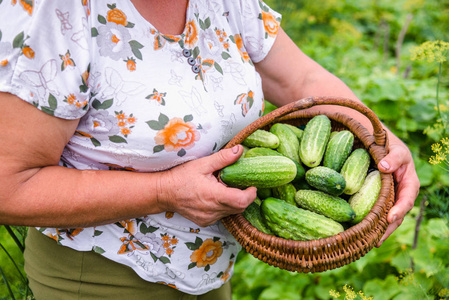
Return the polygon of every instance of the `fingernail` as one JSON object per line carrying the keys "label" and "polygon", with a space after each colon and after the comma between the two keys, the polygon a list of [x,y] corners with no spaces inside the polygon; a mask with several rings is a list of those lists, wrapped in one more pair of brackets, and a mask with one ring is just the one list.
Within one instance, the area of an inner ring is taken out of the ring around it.
{"label": "fingernail", "polygon": [[236,145],[231,148],[233,153],[236,154],[239,152],[239,145]]}
{"label": "fingernail", "polygon": [[397,215],[393,215],[392,220],[392,222],[390,223],[394,223],[397,219]]}
{"label": "fingernail", "polygon": [[388,170],[390,167],[390,165],[385,161],[381,161],[380,164],[385,170]]}

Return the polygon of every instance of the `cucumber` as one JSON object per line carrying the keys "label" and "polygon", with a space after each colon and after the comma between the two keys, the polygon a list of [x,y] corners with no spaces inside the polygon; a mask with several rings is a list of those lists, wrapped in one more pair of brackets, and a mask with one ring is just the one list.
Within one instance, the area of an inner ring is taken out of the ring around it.
{"label": "cucumber", "polygon": [[379,171],[377,170],[371,172],[367,175],[363,184],[359,191],[350,197],[348,201],[350,205],[356,213],[356,217],[352,222],[355,224],[360,222],[367,215],[374,205],[380,193],[381,187],[381,176]]}
{"label": "cucumber", "polygon": [[261,212],[266,224],[275,235],[287,239],[304,241],[318,239],[333,236],[345,230],[342,225],[335,221],[322,215],[297,207],[277,198],[270,197],[264,200],[261,205]]}
{"label": "cucumber", "polygon": [[272,188],[272,191],[273,197],[283,200],[293,205],[296,205],[295,199],[296,189],[292,183],[289,183],[284,185]]}
{"label": "cucumber", "polygon": [[370,156],[367,150],[363,148],[358,148],[353,151],[349,156],[345,162],[340,172],[345,179],[346,183],[346,187],[343,194],[351,195],[355,194],[361,187],[365,179],[370,163]]}
{"label": "cucumber", "polygon": [[220,173],[220,177],[223,182],[229,186],[240,188],[244,188],[252,186],[259,188],[270,188],[286,184],[290,182],[295,178],[297,171],[295,163],[289,158],[282,156],[258,156],[254,157],[242,158],[238,160],[233,164],[222,169]]}
{"label": "cucumber", "polygon": [[272,196],[272,189],[270,188],[258,188],[257,190],[257,194],[258,198],[263,199],[265,199]]}
{"label": "cucumber", "polygon": [[265,130],[259,129],[257,129],[251,134],[247,137],[245,139],[241,144],[250,148],[257,147],[264,147],[268,148],[275,149],[279,146],[279,139],[277,136],[270,132]]}
{"label": "cucumber", "polygon": [[284,123],[282,123],[286,126],[293,131],[293,132],[297,137],[300,141],[301,139],[303,134],[303,130],[296,126],[290,124]]}
{"label": "cucumber", "polygon": [[261,209],[258,203],[256,202],[252,202],[244,211],[242,214],[256,229],[267,234],[273,235],[273,233],[270,229],[265,223],[264,219],[262,217],[261,213]]}
{"label": "cucumber", "polygon": [[281,123],[275,123],[270,127],[270,132],[277,136],[279,140],[279,145],[276,150],[280,153],[287,157],[288,157],[297,162],[300,162],[299,154],[299,150],[300,144],[298,139],[291,129],[288,128],[285,124]]}
{"label": "cucumber", "polygon": [[330,120],[327,116],[323,115],[318,115],[314,117],[307,123],[301,140],[299,153],[302,163],[311,168],[320,165],[323,158],[324,154],[329,138],[331,130],[331,124]]}
{"label": "cucumber", "polygon": [[350,154],[352,150],[354,142],[354,136],[351,132],[347,130],[343,130],[332,135],[328,142],[324,156],[323,162],[323,166],[328,167],[335,170],[335,171],[339,172],[344,163]]}
{"label": "cucumber", "polygon": [[275,150],[270,148],[262,147],[253,147],[255,148],[251,148],[245,153],[244,157],[248,157],[265,156],[283,156],[282,154]]}
{"label": "cucumber", "polygon": [[307,183],[319,190],[323,191],[334,196],[338,196],[342,194],[346,186],[346,182],[343,176],[338,172],[330,168],[322,166],[320,166],[310,169],[306,172],[305,177]]}
{"label": "cucumber", "polygon": [[333,196],[321,191],[309,190],[298,190],[295,196],[295,200],[298,205],[303,208],[325,216],[334,220],[338,222],[345,222],[353,220],[356,216],[354,211],[351,207],[347,201],[337,196]]}
{"label": "cucumber", "polygon": [[[253,147],[255,148],[251,148],[246,152],[244,157],[267,156],[284,156],[284,155],[275,150],[269,148],[261,147]],[[292,160],[295,164],[297,169],[297,174],[293,180],[293,182],[297,182],[303,179],[305,175],[305,170],[304,168],[299,162]]]}

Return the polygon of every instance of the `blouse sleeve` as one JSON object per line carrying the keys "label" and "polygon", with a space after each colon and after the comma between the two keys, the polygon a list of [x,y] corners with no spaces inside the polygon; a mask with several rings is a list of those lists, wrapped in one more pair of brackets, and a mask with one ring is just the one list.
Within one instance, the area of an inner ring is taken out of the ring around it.
{"label": "blouse sleeve", "polygon": [[243,28],[242,37],[246,49],[252,61],[256,63],[264,59],[273,45],[279,30],[281,21],[281,15],[277,12],[273,10],[261,0],[241,0],[242,14],[241,12]]}
{"label": "blouse sleeve", "polygon": [[0,91],[12,93],[47,113],[65,119],[76,119],[81,117],[87,112],[89,97],[89,89],[87,83],[90,65],[90,54],[89,49],[90,31],[88,27],[89,9],[87,5],[88,1],[58,0],[43,0],[39,1],[4,1],[0,3]]}

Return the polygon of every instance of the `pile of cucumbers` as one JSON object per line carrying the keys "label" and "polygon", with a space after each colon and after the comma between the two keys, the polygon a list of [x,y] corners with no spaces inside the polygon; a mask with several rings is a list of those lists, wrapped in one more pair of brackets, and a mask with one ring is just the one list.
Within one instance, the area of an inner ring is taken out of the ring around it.
{"label": "pile of cucumbers", "polygon": [[377,169],[369,170],[372,159],[365,148],[354,149],[354,135],[349,130],[332,131],[330,119],[325,115],[316,115],[302,128],[285,123],[275,123],[267,130],[257,129],[242,142],[245,152],[239,160],[221,170],[220,179],[229,186],[240,188],[256,186],[258,198],[246,209],[243,215],[254,227],[265,233],[292,240],[311,240],[333,236],[358,223],[367,215],[377,200],[381,187],[381,176]]}

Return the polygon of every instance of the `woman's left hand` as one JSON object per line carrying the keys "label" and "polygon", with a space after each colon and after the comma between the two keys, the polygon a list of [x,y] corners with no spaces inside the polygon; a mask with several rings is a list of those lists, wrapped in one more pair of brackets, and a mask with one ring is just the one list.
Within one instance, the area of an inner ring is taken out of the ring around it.
{"label": "woman's left hand", "polygon": [[379,242],[375,247],[380,247],[381,245],[403,221],[405,216],[414,206],[414,204],[419,192],[420,184],[415,168],[412,156],[408,148],[401,142],[400,143],[390,144],[389,153],[379,162],[378,166],[379,170],[385,173],[392,173],[395,181],[395,203],[389,212],[387,218],[389,225],[385,233]]}

